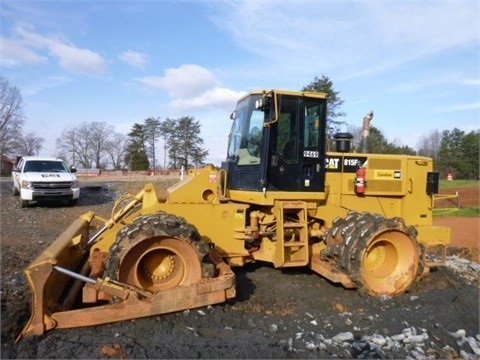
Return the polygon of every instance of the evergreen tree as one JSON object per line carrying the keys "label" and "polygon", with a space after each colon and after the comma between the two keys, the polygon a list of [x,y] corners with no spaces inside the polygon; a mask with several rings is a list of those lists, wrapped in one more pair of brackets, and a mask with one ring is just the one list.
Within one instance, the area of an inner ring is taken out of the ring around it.
{"label": "evergreen tree", "polygon": [[176,120],[175,126],[175,130],[171,137],[170,151],[169,153],[174,161],[172,165],[175,170],[183,166],[187,170],[191,165],[195,166],[203,166],[203,161],[208,154],[208,150],[202,147],[203,143],[203,139],[199,136],[200,132],[200,123],[192,117],[187,116]]}
{"label": "evergreen tree", "polygon": [[479,172],[480,160],[480,130],[469,132],[464,138],[463,141],[463,162],[465,167],[464,174],[465,179],[480,180]]}
{"label": "evergreen tree", "polygon": [[[189,116],[178,119],[167,119],[162,122],[152,117],[145,120],[143,124],[134,124],[131,131],[128,135],[130,139],[126,155],[126,162],[132,170],[146,170],[149,168],[148,153],[153,154],[155,144],[157,137],[163,137],[165,153],[168,154],[170,169],[178,170],[183,166],[185,170],[192,166],[202,166],[205,158],[208,154],[208,150],[202,147],[204,141],[200,136],[200,122]],[[155,158],[152,154],[152,165]],[[165,154],[164,167],[165,167],[166,157]]]}
{"label": "evergreen tree", "polygon": [[445,178],[448,173],[452,173],[455,177],[462,178],[462,164],[464,156],[462,147],[465,134],[465,132],[458,129],[457,127],[452,130],[444,130],[442,136],[442,140],[439,153],[439,171]]}
{"label": "evergreen tree", "polygon": [[[175,132],[175,120],[174,120],[167,118],[162,122],[160,124],[160,132],[163,139],[164,145],[164,151],[163,168],[166,169],[167,165],[167,153],[169,153],[169,151],[173,136]],[[175,155],[174,158],[175,160]]]}
{"label": "evergreen tree", "polygon": [[148,170],[149,168],[149,163],[147,154],[146,150],[145,135],[144,126],[135,122],[129,134],[130,141],[126,152],[125,161],[130,167],[131,171]]}
{"label": "evergreen tree", "polygon": [[157,140],[161,135],[161,122],[158,118],[150,117],[144,121],[143,129],[145,137],[144,138],[147,145],[150,161],[151,167],[154,173],[156,168],[156,150],[155,145]]}

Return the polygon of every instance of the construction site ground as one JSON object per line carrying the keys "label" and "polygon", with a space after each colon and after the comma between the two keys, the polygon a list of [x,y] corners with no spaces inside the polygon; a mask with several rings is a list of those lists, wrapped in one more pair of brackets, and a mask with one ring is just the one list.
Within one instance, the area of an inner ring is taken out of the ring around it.
{"label": "construction site ground", "polygon": [[[28,358],[35,359],[58,358],[138,359],[143,358],[376,358],[460,358],[475,359],[480,356],[479,303],[479,245],[480,217],[464,218],[453,215],[434,218],[435,224],[452,227],[452,242],[447,251],[447,266],[438,267],[406,293],[396,297],[368,298],[329,282],[307,269],[278,270],[267,264],[258,263],[235,269],[237,280],[237,297],[226,303],[177,313],[77,329],[53,330],[39,337],[31,337],[14,342],[30,315],[31,295],[22,270],[40,253],[79,215],[90,209],[108,217],[115,198],[122,192],[137,192],[146,181],[152,181],[160,188],[179,180],[177,176],[111,175],[81,178],[82,192],[78,206],[39,204],[21,210],[18,198],[11,195],[11,181],[2,178],[0,200],[1,272],[1,358]],[[458,201],[449,199],[438,205],[446,207],[479,205],[479,187],[455,189],[459,195]]]}

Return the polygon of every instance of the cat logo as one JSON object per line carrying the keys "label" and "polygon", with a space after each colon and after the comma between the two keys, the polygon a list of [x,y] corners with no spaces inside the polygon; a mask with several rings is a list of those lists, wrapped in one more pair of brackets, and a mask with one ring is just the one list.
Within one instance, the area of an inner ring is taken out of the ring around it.
{"label": "cat logo", "polygon": [[326,158],[326,168],[329,169],[339,169],[339,164],[340,158],[335,158],[331,157],[333,158]]}

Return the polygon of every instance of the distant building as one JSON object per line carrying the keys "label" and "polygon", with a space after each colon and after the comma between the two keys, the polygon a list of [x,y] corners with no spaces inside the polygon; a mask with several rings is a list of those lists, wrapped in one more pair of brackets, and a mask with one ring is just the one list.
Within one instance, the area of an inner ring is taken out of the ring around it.
{"label": "distant building", "polygon": [[0,165],[0,176],[11,176],[14,162],[10,159],[4,156],[1,156],[0,159],[1,160]]}

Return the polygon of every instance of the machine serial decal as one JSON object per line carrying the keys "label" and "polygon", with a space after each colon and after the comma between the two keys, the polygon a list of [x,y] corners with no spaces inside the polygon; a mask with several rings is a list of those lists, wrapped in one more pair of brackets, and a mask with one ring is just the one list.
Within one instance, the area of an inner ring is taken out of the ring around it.
{"label": "machine serial decal", "polygon": [[340,172],[355,173],[358,167],[363,165],[367,162],[367,157],[363,156],[344,156],[346,157],[338,156],[330,156],[325,158],[325,167],[328,172]]}
{"label": "machine serial decal", "polygon": [[303,153],[303,157],[310,158],[318,158],[319,156],[319,152],[317,151],[304,151]]}

